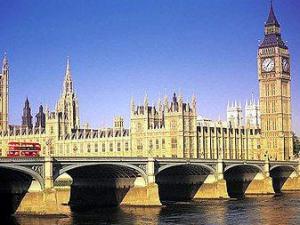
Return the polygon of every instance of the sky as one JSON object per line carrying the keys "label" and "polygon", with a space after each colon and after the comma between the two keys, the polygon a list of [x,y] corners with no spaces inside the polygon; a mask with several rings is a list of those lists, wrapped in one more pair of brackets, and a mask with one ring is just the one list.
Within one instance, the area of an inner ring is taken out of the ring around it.
{"label": "sky", "polygon": [[[39,104],[47,105],[53,110],[62,90],[67,57],[70,56],[73,81],[79,101],[81,125],[88,122],[94,128],[112,125],[114,116],[120,115],[124,117],[126,126],[129,126],[130,110],[130,98],[134,98],[136,104],[142,104],[146,92],[152,105],[166,94],[171,97],[174,92],[181,92],[187,102],[192,95],[196,95],[198,115],[215,120],[219,118],[226,120],[226,102],[236,100],[244,105],[246,100],[251,98],[252,93],[258,99],[257,51],[259,41],[263,39],[264,24],[269,14],[270,0],[183,0],[163,0],[159,1],[127,0],[102,1],[98,0],[48,0],[1,0],[0,26],[0,53],[7,52],[10,65],[10,111],[9,120],[11,124],[20,124],[25,98],[29,98],[33,114],[37,113]],[[300,135],[299,121],[300,117],[299,69],[300,61],[300,0],[273,0],[275,13],[281,25],[283,39],[287,42],[291,56],[293,129]]]}

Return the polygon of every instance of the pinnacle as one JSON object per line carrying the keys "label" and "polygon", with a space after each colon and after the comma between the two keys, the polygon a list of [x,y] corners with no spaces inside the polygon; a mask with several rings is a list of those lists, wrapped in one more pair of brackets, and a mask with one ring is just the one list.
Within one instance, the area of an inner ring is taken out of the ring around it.
{"label": "pinnacle", "polygon": [[280,26],[278,21],[276,17],[274,12],[273,7],[272,1],[271,0],[271,5],[269,14],[266,24],[266,26],[275,25],[279,27]]}
{"label": "pinnacle", "polygon": [[7,54],[8,53],[4,52],[3,62],[2,60],[3,64],[3,66],[4,66],[8,65],[8,61]]}

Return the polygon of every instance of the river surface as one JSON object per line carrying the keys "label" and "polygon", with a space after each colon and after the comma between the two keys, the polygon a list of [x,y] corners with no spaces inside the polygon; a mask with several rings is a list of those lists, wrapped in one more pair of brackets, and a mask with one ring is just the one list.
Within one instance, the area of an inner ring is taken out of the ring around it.
{"label": "river surface", "polygon": [[267,224],[273,225],[277,224],[281,225],[300,224],[300,193],[290,193],[279,196],[269,196],[249,197],[242,200],[201,200],[188,203],[176,203],[161,207],[144,208],[134,207],[124,207],[100,209],[88,212],[74,213],[69,217],[65,218],[53,217],[38,217],[20,216],[12,217],[6,221],[0,221],[1,225],[17,224],[22,225],[103,225],[112,224],[129,225],[133,224],[140,225],[145,225],[170,224],[175,225],[184,224],[206,224],[210,225],[219,224],[223,225],[242,224],[256,225]]}

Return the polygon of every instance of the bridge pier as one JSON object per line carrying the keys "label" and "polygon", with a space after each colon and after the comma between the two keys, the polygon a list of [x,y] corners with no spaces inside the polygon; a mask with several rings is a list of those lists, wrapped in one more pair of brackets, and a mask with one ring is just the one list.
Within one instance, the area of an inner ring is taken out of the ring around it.
{"label": "bridge pier", "polygon": [[282,185],[280,192],[281,191],[285,192],[290,191],[300,191],[300,161],[299,159],[298,164],[296,171],[293,171],[286,179]]}
{"label": "bridge pier", "polygon": [[250,183],[247,188],[245,192],[245,195],[262,195],[273,194],[275,193],[273,188],[272,179],[271,177],[265,177],[262,173],[258,173]]}
{"label": "bridge pier", "polygon": [[121,203],[121,205],[142,206],[161,206],[161,202],[160,202],[158,185],[155,182],[155,161],[153,158],[149,158],[147,164],[146,168],[147,172],[147,176],[146,185],[144,186],[139,186],[137,183],[134,187],[130,188],[130,189],[124,198]]}
{"label": "bridge pier", "polygon": [[283,185],[281,189],[282,192],[295,191],[300,191],[300,177],[291,177],[287,178],[287,179]]}
{"label": "bridge pier", "polygon": [[217,163],[216,169],[216,173],[213,175],[209,175],[196,193],[194,197],[194,199],[214,199],[225,198],[229,198],[227,190],[226,181],[224,178],[223,167],[223,162],[220,158]]}
{"label": "bridge pier", "polygon": [[273,183],[272,179],[270,176],[270,164],[268,158],[266,158],[263,168],[263,173],[260,172],[256,174],[256,175],[250,183],[247,188],[245,192],[246,195],[255,195],[270,194],[274,194]]}
{"label": "bridge pier", "polygon": [[67,204],[68,203],[70,194],[68,190],[62,190],[48,189],[43,191],[35,192],[30,192],[26,193],[26,194],[21,202],[21,203],[16,211],[16,214],[23,214],[44,215],[58,215],[65,214],[67,215],[71,213],[70,208]]}
{"label": "bridge pier", "polygon": [[70,209],[67,204],[69,200],[70,194],[70,190],[58,190],[54,189],[53,184],[54,183],[53,178],[53,159],[47,156],[44,160],[44,183],[42,186],[42,190],[35,190],[37,189],[29,190],[25,195],[16,211],[16,214],[34,214],[41,215],[50,214],[55,215],[66,214],[70,214]]}
{"label": "bridge pier", "polygon": [[54,182],[53,179],[53,160],[50,156],[46,156],[45,158],[44,165],[44,180],[45,178],[44,185],[44,189],[49,190],[47,189],[52,189],[53,187]]}

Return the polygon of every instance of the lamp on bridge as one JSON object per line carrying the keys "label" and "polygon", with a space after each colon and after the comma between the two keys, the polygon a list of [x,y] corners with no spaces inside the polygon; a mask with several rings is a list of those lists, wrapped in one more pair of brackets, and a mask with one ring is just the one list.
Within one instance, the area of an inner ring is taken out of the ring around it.
{"label": "lamp on bridge", "polygon": [[49,138],[46,142],[46,149],[45,156],[49,156],[47,157],[51,156],[51,152],[52,140]]}

